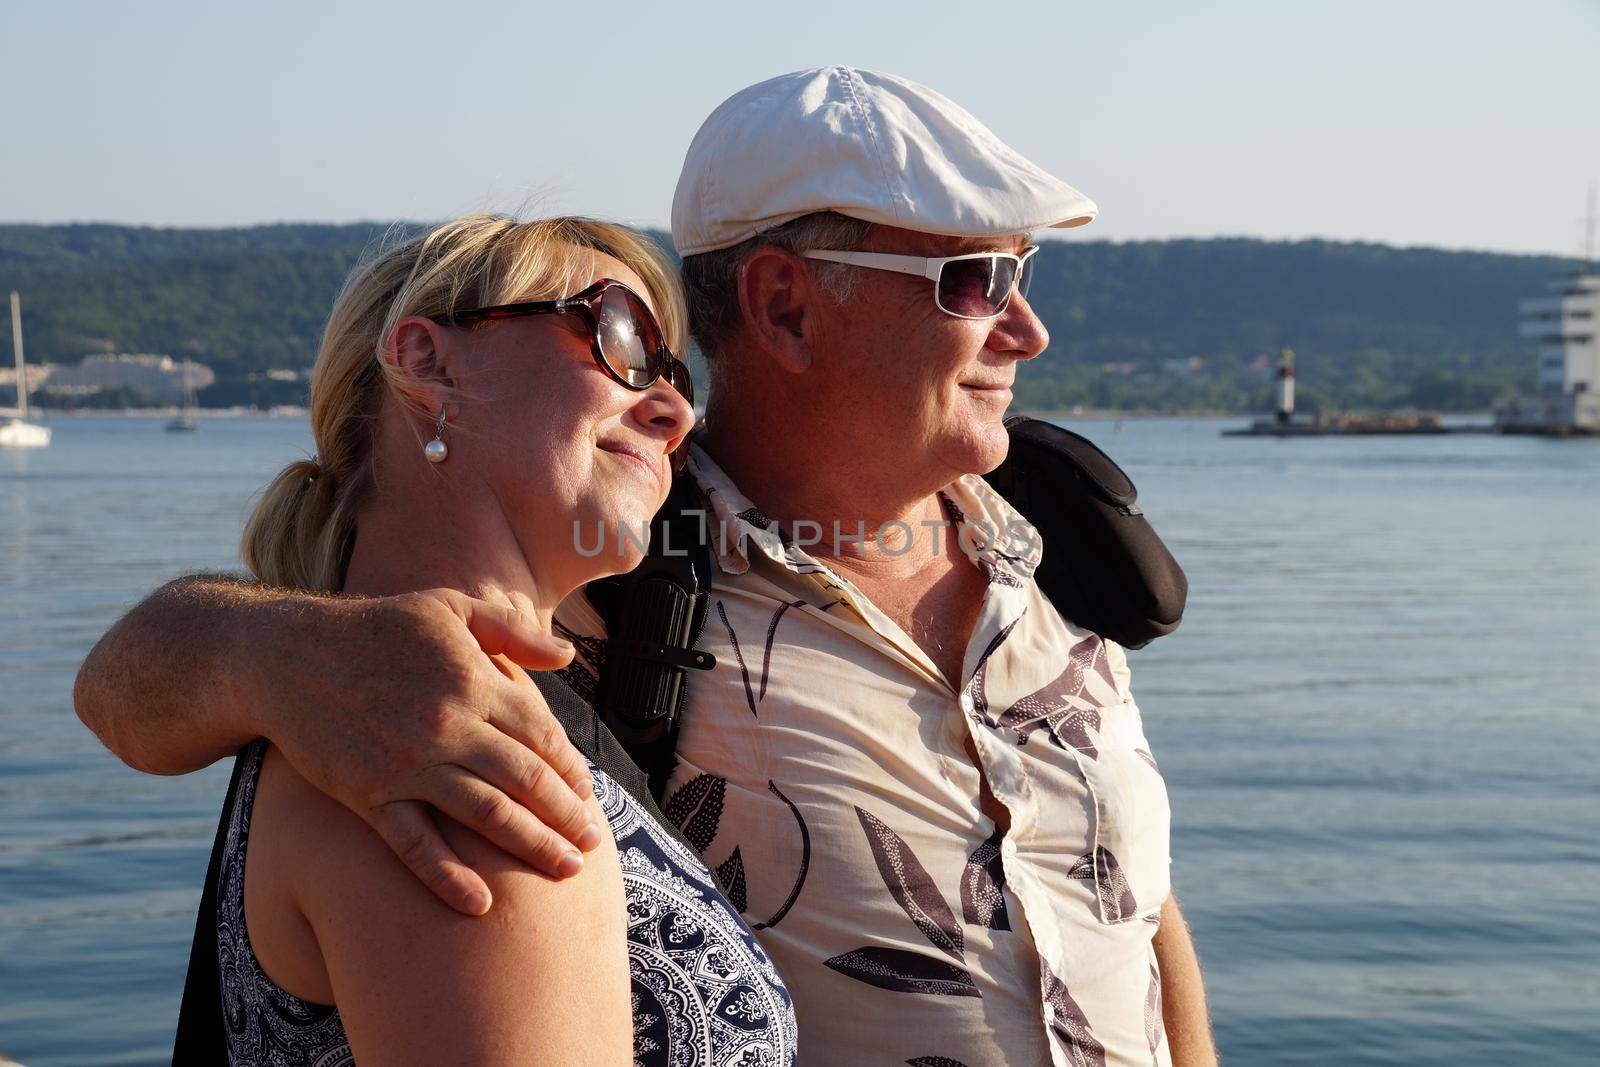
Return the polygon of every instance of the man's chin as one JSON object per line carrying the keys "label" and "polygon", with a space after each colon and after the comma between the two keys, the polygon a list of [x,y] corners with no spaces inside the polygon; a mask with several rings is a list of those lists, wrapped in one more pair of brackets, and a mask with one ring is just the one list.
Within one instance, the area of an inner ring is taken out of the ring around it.
{"label": "man's chin", "polygon": [[954,440],[946,451],[947,463],[962,474],[984,475],[994,470],[1005,460],[1009,450],[1009,438],[1002,421],[982,423],[969,427]]}

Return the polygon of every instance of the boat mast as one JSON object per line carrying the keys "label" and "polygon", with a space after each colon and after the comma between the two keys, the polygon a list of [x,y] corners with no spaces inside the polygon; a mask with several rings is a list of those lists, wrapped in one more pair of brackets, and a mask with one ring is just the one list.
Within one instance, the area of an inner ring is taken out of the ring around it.
{"label": "boat mast", "polygon": [[19,418],[26,420],[28,416],[28,391],[25,376],[25,369],[19,293],[13,290],[10,294],[10,312],[14,355],[17,377],[17,390]]}
{"label": "boat mast", "polygon": [[1588,192],[1588,199],[1585,223],[1585,268],[1591,272],[1595,270],[1596,205],[1596,183],[1591,182]]}

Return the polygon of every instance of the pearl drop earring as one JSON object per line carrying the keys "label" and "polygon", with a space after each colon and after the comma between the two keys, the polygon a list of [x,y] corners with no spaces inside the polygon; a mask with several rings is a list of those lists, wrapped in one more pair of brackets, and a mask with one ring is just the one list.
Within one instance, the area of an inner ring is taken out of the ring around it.
{"label": "pearl drop earring", "polygon": [[441,405],[435,438],[427,443],[424,448],[424,454],[429,463],[436,464],[444,462],[448,455],[448,447],[443,438],[446,416],[445,406]]}

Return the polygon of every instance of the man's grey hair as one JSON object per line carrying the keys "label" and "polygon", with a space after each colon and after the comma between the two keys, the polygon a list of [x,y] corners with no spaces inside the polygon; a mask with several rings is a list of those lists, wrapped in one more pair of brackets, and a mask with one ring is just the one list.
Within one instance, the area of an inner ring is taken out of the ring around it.
{"label": "man's grey hair", "polygon": [[[740,317],[738,285],[740,270],[750,252],[761,246],[774,246],[796,254],[815,249],[858,250],[873,232],[874,224],[832,212],[819,212],[806,215],[728,248],[687,256],[682,260],[682,273],[687,303],[690,333],[711,367],[715,368],[720,353],[732,337]],[[834,300],[848,298],[856,271],[848,265],[812,260],[807,263],[812,279]]]}

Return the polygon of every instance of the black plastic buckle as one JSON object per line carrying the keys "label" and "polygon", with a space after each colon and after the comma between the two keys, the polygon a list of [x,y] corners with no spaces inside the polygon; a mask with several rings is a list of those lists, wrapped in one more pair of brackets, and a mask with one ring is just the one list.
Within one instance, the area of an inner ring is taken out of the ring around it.
{"label": "black plastic buckle", "polygon": [[621,655],[683,669],[706,670],[715,669],[716,658],[707,652],[670,645],[630,641],[613,641],[608,644],[607,656]]}

